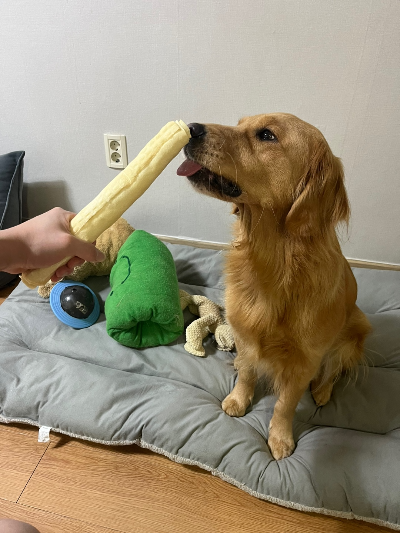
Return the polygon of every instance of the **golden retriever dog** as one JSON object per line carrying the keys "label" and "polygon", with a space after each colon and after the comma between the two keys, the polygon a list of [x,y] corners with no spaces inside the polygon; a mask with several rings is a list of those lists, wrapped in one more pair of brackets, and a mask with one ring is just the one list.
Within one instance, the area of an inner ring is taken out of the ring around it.
{"label": "golden retriever dog", "polygon": [[194,187],[200,192],[234,204],[237,217],[233,245],[227,256],[226,275],[226,306],[227,318],[233,329],[237,352],[235,367],[238,371],[238,379],[233,391],[223,400],[222,407],[229,416],[243,416],[252,399],[257,378],[264,375],[270,379],[277,398],[269,428],[268,444],[274,458],[278,460],[290,456],[295,447],[292,426],[296,406],[309,385],[317,407],[329,402],[334,384],[342,372],[350,370],[362,361],[364,340],[370,329],[370,323],[356,305],[357,285],[351,270],[341,251],[335,228],[339,222],[348,222],[350,212],[341,162],[332,153],[322,133],[311,125],[292,115],[278,113],[242,118],[235,127],[195,123],[189,125],[192,137],[185,150],[187,159],[177,170],[178,175],[186,176]]}

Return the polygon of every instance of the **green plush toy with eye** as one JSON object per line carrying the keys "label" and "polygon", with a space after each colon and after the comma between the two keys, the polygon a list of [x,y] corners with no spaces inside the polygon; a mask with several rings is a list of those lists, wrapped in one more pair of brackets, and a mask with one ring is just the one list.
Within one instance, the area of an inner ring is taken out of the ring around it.
{"label": "green plush toy with eye", "polygon": [[112,338],[121,344],[135,348],[142,348],[169,344],[178,338],[184,331],[184,323],[180,300],[178,283],[174,261],[168,248],[158,239],[152,235],[142,230],[135,230],[121,247],[110,275],[110,284],[112,289],[105,303],[106,326],[107,332]]}

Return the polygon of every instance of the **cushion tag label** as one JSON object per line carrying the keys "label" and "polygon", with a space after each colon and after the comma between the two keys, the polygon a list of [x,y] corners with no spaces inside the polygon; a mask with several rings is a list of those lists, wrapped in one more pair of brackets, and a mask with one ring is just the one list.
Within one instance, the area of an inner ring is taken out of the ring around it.
{"label": "cushion tag label", "polygon": [[42,443],[49,442],[50,440],[50,432],[51,428],[50,427],[42,426],[39,428],[38,441],[38,442]]}

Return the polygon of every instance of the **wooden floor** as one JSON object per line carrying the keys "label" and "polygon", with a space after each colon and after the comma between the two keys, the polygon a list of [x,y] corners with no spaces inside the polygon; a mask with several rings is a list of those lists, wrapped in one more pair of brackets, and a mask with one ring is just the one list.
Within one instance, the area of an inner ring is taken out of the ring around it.
{"label": "wooden floor", "polygon": [[[286,509],[257,499],[198,468],[176,464],[164,457],[134,446],[111,448],[53,434],[49,443],[37,443],[38,430],[29,426],[0,424],[0,518],[13,518],[31,523],[42,533],[220,533],[343,533],[370,533],[390,530],[362,522],[344,520]],[[8,291],[0,292],[0,304]]]}
{"label": "wooden floor", "polygon": [[19,278],[18,278],[13,282],[12,282],[8,285],[0,290],[0,306],[4,301],[14,289],[18,284],[19,280]]}

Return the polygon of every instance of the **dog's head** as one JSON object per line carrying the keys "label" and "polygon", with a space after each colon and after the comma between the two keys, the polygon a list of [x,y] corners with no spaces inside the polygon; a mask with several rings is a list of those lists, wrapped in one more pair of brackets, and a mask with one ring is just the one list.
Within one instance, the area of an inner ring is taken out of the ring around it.
{"label": "dog's head", "polygon": [[316,128],[292,115],[277,113],[243,118],[233,127],[210,124],[190,124],[191,138],[185,149],[187,159],[179,168],[177,173],[188,178],[194,187],[201,192],[223,200],[233,202],[237,205],[258,205],[270,210],[284,231],[301,236],[311,235],[339,222],[349,220],[349,207],[343,180],[343,170],[339,159],[333,155],[322,133]]}

